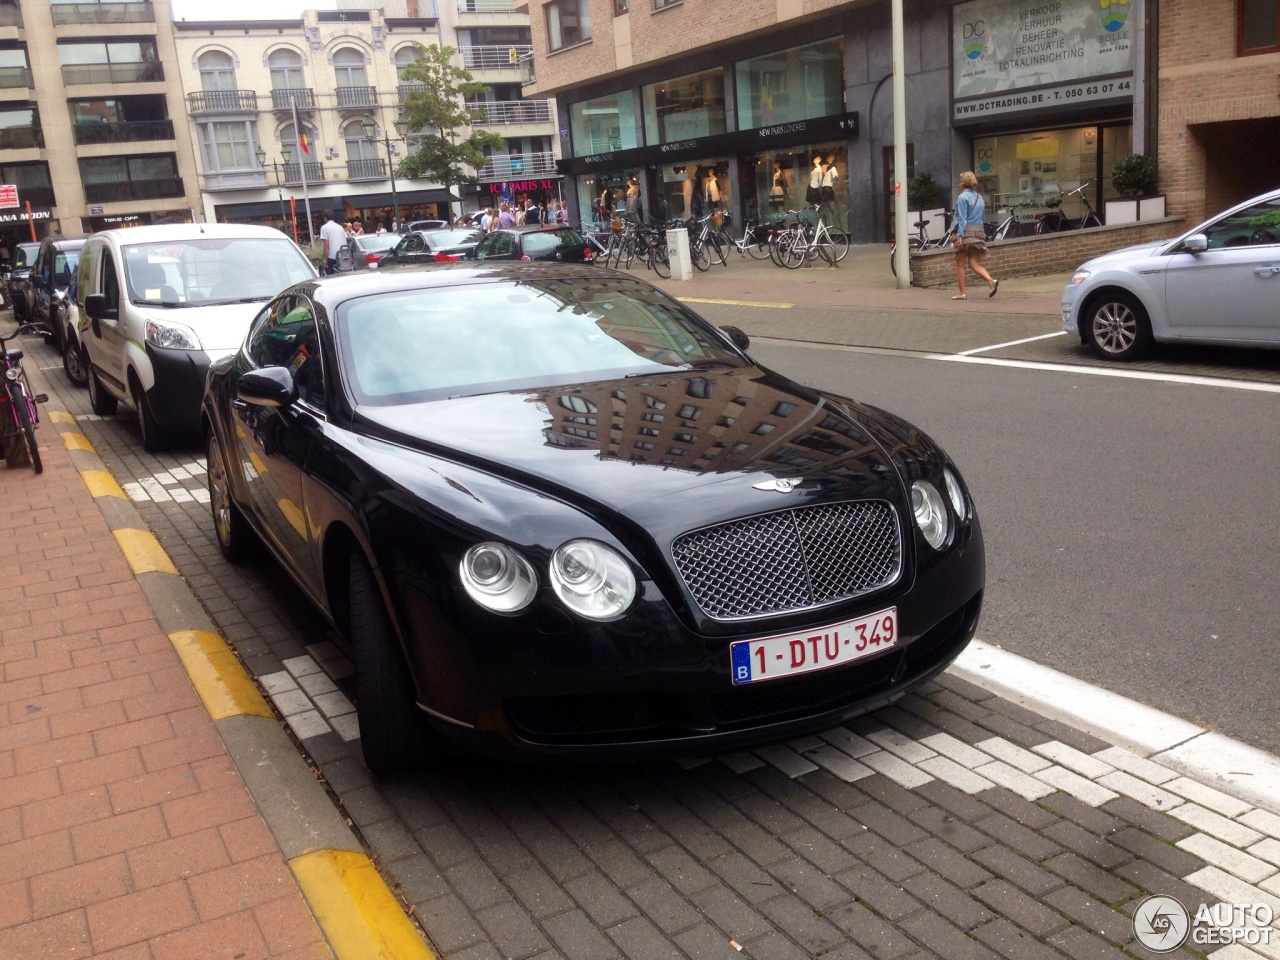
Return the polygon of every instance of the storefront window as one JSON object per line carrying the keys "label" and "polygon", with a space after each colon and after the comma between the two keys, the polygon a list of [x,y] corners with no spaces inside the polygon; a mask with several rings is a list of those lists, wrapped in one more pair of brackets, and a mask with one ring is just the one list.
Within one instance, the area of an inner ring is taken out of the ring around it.
{"label": "storefront window", "polygon": [[807,205],[810,185],[816,183],[820,194],[823,183],[831,186],[834,197],[825,201],[829,222],[844,229],[848,226],[848,183],[847,148],[844,143],[830,143],[765,152],[743,160],[740,166],[747,219],[766,222],[783,215],[789,210],[803,209]]}
{"label": "storefront window", "polygon": [[[974,143],[974,169],[979,179],[980,189],[988,203],[988,219],[1000,219],[1016,204],[1021,205],[1020,216],[1026,218],[1050,210],[1045,201],[1059,199],[1082,185],[1087,185],[1084,193],[1093,209],[1101,213],[1103,200],[1115,196],[1110,189],[1110,168],[1116,159],[1131,152],[1132,126],[1119,125],[1100,130],[1096,125],[993,137],[975,138]],[[1074,196],[1063,203],[1063,212],[1068,218],[1080,219],[1088,211],[1080,197]]]}
{"label": "storefront window", "polygon": [[574,153],[579,157],[637,147],[636,129],[633,93],[629,90],[613,95],[571,105],[571,125]]}
{"label": "storefront window", "polygon": [[729,177],[729,165],[726,159],[714,158],[663,165],[657,168],[650,183],[654,206],[654,218],[662,220],[673,218],[703,217],[717,210],[728,213],[732,208],[732,186]]}
{"label": "storefront window", "polygon": [[724,83],[723,71],[717,69],[672,79],[660,83],[645,86],[642,90],[646,141],[652,145],[724,133],[726,129]]}
{"label": "storefront window", "polygon": [[786,50],[738,63],[735,68],[739,128],[744,130],[844,112],[843,38],[837,38]]}
{"label": "storefront window", "polygon": [[646,214],[641,202],[640,171],[636,169],[621,169],[577,178],[578,207],[582,222],[589,226],[594,220],[600,229],[606,229],[609,219],[627,216],[643,220]]}

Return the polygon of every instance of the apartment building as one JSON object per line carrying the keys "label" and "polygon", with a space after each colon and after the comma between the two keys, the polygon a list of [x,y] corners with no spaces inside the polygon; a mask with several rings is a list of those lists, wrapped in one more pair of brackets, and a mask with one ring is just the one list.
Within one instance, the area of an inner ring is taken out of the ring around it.
{"label": "apartment building", "polygon": [[[173,25],[193,144],[199,159],[201,189],[206,216],[221,221],[296,225],[301,239],[307,236],[307,207],[318,232],[321,211],[330,208],[339,219],[362,221],[367,229],[418,219],[441,219],[482,206],[481,196],[518,187],[522,193],[546,192],[536,178],[555,171],[551,150],[552,113],[549,104],[519,99],[518,59],[529,51],[527,19],[502,0],[441,0],[451,5],[439,9],[432,0],[347,1],[337,10],[307,10],[296,20],[178,22]],[[410,148],[411,134],[401,118],[401,106],[415,87],[400,75],[416,57],[419,45],[456,45],[460,62],[488,89],[468,107],[475,124],[503,132],[508,144],[478,172],[481,183],[463,186],[455,196],[438,184],[395,176],[395,168]]]}
{"label": "apartment building", "polygon": [[176,59],[167,3],[147,0],[78,0],[0,0],[0,184],[10,188],[0,192],[0,232],[8,241],[37,239],[51,233],[71,234],[118,226],[190,220],[199,200],[194,157],[180,120],[176,130],[173,117],[183,117],[179,88],[171,66]]}
{"label": "apartment building", "polygon": [[[581,216],[608,204],[655,215],[688,216],[719,207],[739,217],[762,217],[804,204],[810,185],[832,171],[835,219],[859,241],[887,240],[891,222],[893,121],[890,4],[880,0],[576,0],[529,0],[536,77],[525,89],[527,96],[556,96],[568,192]],[[1026,203],[1029,215],[1082,183],[1095,209],[1110,195],[1109,170],[1115,158],[1143,149],[1150,137],[1145,0],[907,0],[904,19],[908,171],[930,173],[943,184],[954,184],[961,170],[974,169],[993,208]]]}

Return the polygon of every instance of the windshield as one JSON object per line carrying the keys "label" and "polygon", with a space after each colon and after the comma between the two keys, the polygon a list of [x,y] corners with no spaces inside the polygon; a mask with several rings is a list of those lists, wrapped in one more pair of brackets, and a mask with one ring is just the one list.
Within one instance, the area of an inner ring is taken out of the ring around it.
{"label": "windshield", "polygon": [[265,301],[292,283],[313,278],[315,273],[302,253],[286,238],[216,238],[207,236],[173,241],[130,245],[124,248],[124,266],[129,298],[134,303],[174,308],[203,306],[222,303]]}
{"label": "windshield", "polygon": [[408,403],[449,397],[723,366],[746,365],[701,322],[660,291],[633,281],[592,278],[499,282],[389,292],[353,299],[338,310],[340,347],[359,402],[377,405]]}
{"label": "windshield", "polygon": [[424,233],[423,238],[428,248],[433,250],[471,243],[477,243],[483,238],[483,234],[476,230],[465,230],[443,229]]}
{"label": "windshield", "polygon": [[32,243],[30,244],[20,244],[17,249],[15,258],[12,265],[16,268],[23,267],[30,267],[34,261],[39,249],[39,243]]}

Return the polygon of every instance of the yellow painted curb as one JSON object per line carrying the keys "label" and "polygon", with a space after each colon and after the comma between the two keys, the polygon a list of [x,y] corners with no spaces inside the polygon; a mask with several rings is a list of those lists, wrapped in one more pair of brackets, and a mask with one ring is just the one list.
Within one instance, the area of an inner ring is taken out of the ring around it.
{"label": "yellow painted curb", "polygon": [[677,297],[681,302],[688,302],[744,306],[767,307],[784,309],[793,307],[794,303],[782,302],[751,301],[728,299],[689,297]]}
{"label": "yellow painted curb", "polygon": [[132,571],[136,574],[148,572],[161,572],[177,575],[178,572],[154,535],[148,531],[132,528],[125,528],[112,531]]}
{"label": "yellow painted curb", "polygon": [[55,410],[53,411],[48,411],[46,415],[51,422],[60,423],[73,424],[76,422],[74,416],[68,412]]}
{"label": "yellow painted curb", "polygon": [[191,681],[212,719],[218,720],[237,715],[248,715],[274,719],[274,714],[233,652],[220,635],[209,631],[183,630],[168,635]]}
{"label": "yellow painted curb", "polygon": [[292,859],[289,864],[310,907],[338,960],[434,960],[434,954],[372,864],[364,853],[323,849]]}
{"label": "yellow painted curb", "polygon": [[105,471],[95,470],[84,470],[81,475],[89,490],[94,497],[114,497],[122,499],[127,499],[122,489],[111,475]]}
{"label": "yellow painted curb", "polygon": [[66,449],[70,451],[77,450],[93,452],[94,448],[86,436],[78,430],[74,431],[67,431],[61,433]]}

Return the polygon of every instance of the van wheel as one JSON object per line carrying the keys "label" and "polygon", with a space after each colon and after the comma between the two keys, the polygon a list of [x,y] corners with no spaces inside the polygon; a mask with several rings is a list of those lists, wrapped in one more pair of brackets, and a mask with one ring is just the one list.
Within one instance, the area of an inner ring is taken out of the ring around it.
{"label": "van wheel", "polygon": [[72,384],[78,387],[84,387],[88,384],[87,362],[80,346],[69,336],[66,341],[66,346],[63,353],[63,363],[64,371]]}
{"label": "van wheel", "polygon": [[100,416],[107,416],[115,413],[118,405],[117,398],[104,390],[96,372],[90,364],[87,374],[89,394],[92,412]]}
{"label": "van wheel", "polygon": [[135,380],[132,385],[132,394],[133,402],[138,414],[139,431],[143,448],[146,452],[153,453],[161,451],[165,446],[165,438],[150,409],[140,385]]}
{"label": "van wheel", "polygon": [[362,750],[366,764],[373,773],[381,775],[411,770],[428,756],[432,733],[416,707],[414,686],[372,571],[362,554],[354,553],[349,566],[351,636],[356,674],[356,703]]}

